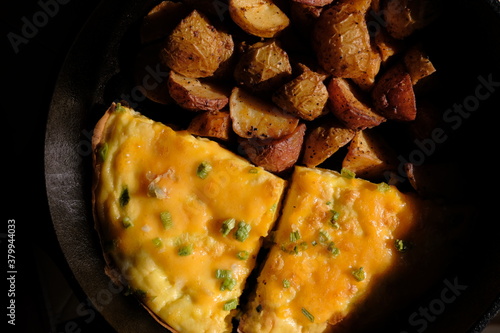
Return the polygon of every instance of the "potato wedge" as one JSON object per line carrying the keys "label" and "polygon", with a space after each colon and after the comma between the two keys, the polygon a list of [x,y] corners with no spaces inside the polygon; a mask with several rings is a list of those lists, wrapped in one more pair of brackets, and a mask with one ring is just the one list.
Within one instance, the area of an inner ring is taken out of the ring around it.
{"label": "potato wedge", "polygon": [[229,0],[229,13],[231,18],[241,29],[248,33],[259,37],[270,38],[275,37],[278,33],[284,29],[290,24],[290,20],[284,12],[270,0]]}
{"label": "potato wedge", "polygon": [[285,171],[293,167],[298,160],[302,150],[304,136],[306,128],[306,124],[299,124],[292,133],[279,139],[268,140],[248,139],[240,139],[240,145],[244,152],[252,163],[263,168],[268,171],[277,173]]}
{"label": "potato wedge", "polygon": [[315,52],[320,66],[328,73],[336,77],[349,78],[355,78],[361,76],[369,70],[371,49],[369,32],[367,26],[365,18],[366,11],[369,6],[369,1],[360,0],[356,1],[340,0],[327,9],[323,10],[315,26],[312,39]]}
{"label": "potato wedge", "polygon": [[410,76],[413,85],[417,84],[418,81],[430,75],[436,71],[436,69],[431,62],[426,54],[420,46],[414,46],[405,53],[403,61]]}
{"label": "potato wedge", "polygon": [[254,91],[271,91],[282,85],[287,78],[292,74],[292,68],[287,54],[273,39],[265,42],[259,42],[252,45],[243,53],[235,67],[234,72],[234,77],[238,84],[242,85]]}
{"label": "potato wedge", "polygon": [[283,137],[292,133],[300,122],[298,118],[283,112],[272,103],[252,95],[240,88],[236,87],[232,91],[229,102],[230,114],[232,121],[232,125],[234,132],[243,138],[276,139]]}
{"label": "potato wedge", "polygon": [[229,140],[231,131],[231,120],[228,112],[218,111],[207,111],[202,113],[201,113],[192,119],[187,129],[191,134],[205,137],[209,137],[226,141]]}
{"label": "potato wedge", "polygon": [[433,21],[439,14],[439,1],[423,0],[388,0],[384,2],[382,10],[386,24],[386,28],[390,35],[397,39],[403,39],[411,35],[417,30],[421,29]]}
{"label": "potato wedge", "polygon": [[356,133],[348,147],[348,151],[342,163],[342,168],[345,168],[353,172],[360,177],[373,180],[381,178],[388,172],[395,170],[397,164],[393,151],[389,145],[380,137],[368,130],[364,130]]}
{"label": "potato wedge", "polygon": [[178,105],[185,109],[193,111],[216,111],[220,110],[228,104],[229,98],[229,90],[210,82],[202,82],[198,79],[188,78],[179,74],[174,71],[171,71],[169,76],[168,83],[169,93]]}
{"label": "potato wedge", "polygon": [[296,78],[282,86],[273,94],[272,98],[273,102],[285,111],[290,113],[305,120],[313,120],[322,114],[328,99],[328,90],[323,82],[327,76],[323,74],[316,73],[304,66],[304,71]]}
{"label": "potato wedge", "polygon": [[182,18],[189,14],[189,8],[182,3],[168,0],[164,0],[152,8],[143,19],[140,31],[141,42],[145,44],[151,42],[163,39],[163,38],[167,37],[180,22]]}
{"label": "potato wedge", "polygon": [[302,161],[307,167],[314,167],[322,163],[340,149],[351,141],[356,133],[356,131],[347,128],[336,122],[328,122],[330,123],[319,125],[306,135],[304,145],[304,153]]}
{"label": "potato wedge", "polygon": [[372,91],[372,96],[374,103],[375,111],[388,119],[403,121],[410,121],[415,119],[417,110],[415,96],[412,82],[410,76],[402,63],[398,63],[390,68],[379,78]]}
{"label": "potato wedge", "polygon": [[165,65],[179,73],[187,77],[198,78],[211,76],[219,67],[222,62],[226,60],[234,48],[234,44],[230,35],[219,31],[209,22],[208,18],[194,9],[189,15],[180,22],[168,37],[165,46],[162,50],[160,56]]}
{"label": "potato wedge", "polygon": [[355,86],[345,79],[339,78],[332,78],[327,87],[329,94],[329,104],[332,112],[347,128],[355,130],[360,130],[377,126],[386,120],[385,118],[374,112],[371,108],[361,97],[360,93]]}

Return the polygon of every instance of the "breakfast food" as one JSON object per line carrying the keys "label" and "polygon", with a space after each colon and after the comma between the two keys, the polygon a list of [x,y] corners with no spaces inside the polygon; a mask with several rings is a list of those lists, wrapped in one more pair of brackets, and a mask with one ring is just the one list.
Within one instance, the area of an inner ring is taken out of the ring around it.
{"label": "breakfast food", "polygon": [[95,172],[93,195],[95,221],[105,252],[108,273],[115,282],[127,286],[159,321],[178,332],[230,332],[232,318],[247,278],[254,267],[263,238],[267,235],[277,216],[285,181],[233,154],[212,141],[198,139],[186,132],[177,132],[166,126],[144,117],[127,107],[117,104],[111,106],[98,123],[93,137]]}
{"label": "breakfast food", "polygon": [[[437,71],[420,44],[404,39],[430,22],[423,13],[430,5],[417,6],[413,1],[402,1],[399,9],[394,1],[348,0],[296,0],[289,2],[268,0],[176,1],[162,1],[146,15],[140,33],[140,46],[136,77],[140,85],[149,82],[140,74],[151,73],[151,68],[161,69],[161,80],[143,95],[166,112],[158,117],[169,126],[145,116],[129,107],[126,101],[114,102],[97,124],[93,136],[94,160],[93,211],[110,279],[127,287],[160,323],[174,332],[330,332],[344,324],[349,328],[359,312],[371,305],[378,292],[374,286],[401,282],[397,279],[411,271],[419,280],[412,280],[412,291],[419,291],[439,271],[439,261],[447,255],[442,247],[447,218],[442,208],[421,199],[408,186],[403,192],[393,174],[405,169],[413,189],[422,188],[413,165],[398,166],[397,151],[386,138],[384,132],[392,126],[411,138],[412,133],[423,133],[418,126],[418,85]],[[432,260],[425,259],[434,274],[416,275],[409,263],[419,263],[433,251],[441,253]],[[370,14],[386,12],[387,24],[374,34],[369,28]],[[410,297],[393,297],[392,308]]]}

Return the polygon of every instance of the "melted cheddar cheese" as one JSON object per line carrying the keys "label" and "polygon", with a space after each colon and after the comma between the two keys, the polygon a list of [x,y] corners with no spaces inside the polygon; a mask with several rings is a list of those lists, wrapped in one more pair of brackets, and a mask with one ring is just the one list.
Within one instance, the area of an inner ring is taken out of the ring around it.
{"label": "melted cheddar cheese", "polygon": [[277,216],[285,181],[251,164],[212,141],[197,138],[184,131],[176,131],[165,125],[153,121],[126,107],[113,105],[97,126],[95,141],[96,178],[94,192],[94,211],[100,236],[115,275],[119,276],[142,301],[144,305],[168,326],[179,332],[232,332],[231,319],[247,278],[253,268],[263,237],[267,236]]}
{"label": "melted cheddar cheese", "polygon": [[274,242],[258,279],[255,294],[240,322],[239,331],[245,333],[260,332],[326,332],[345,317],[376,285],[376,281],[391,269],[397,257],[397,240],[404,239],[408,232],[422,219],[413,198],[398,191],[395,187],[383,184],[376,184],[357,178],[346,177],[334,171],[307,168],[296,166],[274,238]]}

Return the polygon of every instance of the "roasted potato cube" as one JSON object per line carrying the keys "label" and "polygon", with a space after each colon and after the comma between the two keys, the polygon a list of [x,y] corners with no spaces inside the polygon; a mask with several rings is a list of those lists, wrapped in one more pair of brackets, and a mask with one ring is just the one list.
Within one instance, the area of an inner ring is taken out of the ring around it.
{"label": "roasted potato cube", "polygon": [[418,81],[430,75],[436,71],[435,68],[422,48],[418,46],[414,46],[407,51],[404,57],[404,63],[409,74],[413,85],[417,84]]}
{"label": "roasted potato cube", "polygon": [[290,22],[286,14],[270,0],[229,0],[229,13],[231,18],[241,29],[248,33],[259,37],[270,38],[275,37],[277,34],[288,26]]}
{"label": "roasted potato cube", "polygon": [[369,71],[371,50],[370,39],[365,17],[369,2],[363,0],[357,1],[340,0],[327,9],[323,10],[315,26],[313,33],[313,44],[319,64],[326,72],[336,77],[349,78],[355,78],[361,76],[366,72]]}
{"label": "roasted potato cube", "polygon": [[322,163],[330,157],[340,149],[351,141],[356,133],[356,131],[347,128],[336,122],[329,122],[326,124],[319,125],[307,134],[304,145],[304,154],[302,160],[305,165],[309,167],[314,167]]}
{"label": "roasted potato cube", "polygon": [[189,8],[182,3],[167,0],[161,2],[150,10],[144,18],[140,30],[141,43],[147,43],[159,40],[167,37],[180,22],[182,18],[189,14]]}
{"label": "roasted potato cube", "polygon": [[276,139],[281,138],[292,133],[298,125],[299,119],[291,115],[285,113],[272,103],[252,95],[240,88],[236,87],[232,91],[229,102],[230,114],[232,121],[232,125],[234,132],[243,138]]}
{"label": "roasted potato cube", "polygon": [[388,119],[403,121],[410,121],[415,119],[417,110],[415,96],[412,82],[410,77],[403,64],[399,63],[390,68],[379,78],[372,91],[372,95],[374,103],[375,111]]}
{"label": "roasted potato cube", "polygon": [[378,74],[381,66],[382,59],[381,55],[375,47],[372,47],[370,54],[370,64],[366,72],[365,72],[360,76],[352,79],[352,81],[356,83],[358,87],[365,91],[368,91],[372,89],[375,83],[377,74]]}
{"label": "roasted potato cube", "polygon": [[293,2],[299,3],[311,6],[320,7],[328,5],[334,1],[332,0],[293,0]]}
{"label": "roasted potato cube", "polygon": [[193,111],[198,111],[202,110],[209,111],[216,111],[220,110],[228,104],[229,98],[229,90],[210,82],[202,82],[198,79],[192,78],[188,78],[179,74],[174,71],[171,71],[169,76],[168,83],[169,93],[176,103],[183,108]]}
{"label": "roasted potato cube", "polygon": [[251,162],[258,166],[262,167],[268,171],[278,173],[285,171],[293,167],[299,158],[302,150],[303,140],[306,128],[305,124],[299,124],[292,133],[279,139],[266,140],[250,139],[241,139],[240,142],[241,147]]}
{"label": "roasted potato cube", "polygon": [[285,111],[293,114],[296,116],[309,121],[314,119],[321,115],[328,99],[328,90],[323,82],[327,76],[323,74],[315,73],[303,65],[304,71],[298,77],[287,83],[277,90],[272,97],[273,102]]}
{"label": "roasted potato cube", "polygon": [[381,60],[382,64],[386,64],[391,57],[400,52],[402,45],[402,41],[396,39],[389,35],[387,31],[383,29],[381,29],[374,35],[373,40],[375,45],[379,52],[381,56]]}
{"label": "roasted potato cube", "polygon": [[187,77],[197,78],[206,77],[213,75],[223,61],[227,59],[234,48],[234,44],[231,36],[218,30],[207,20],[209,19],[194,9],[188,16],[181,21],[167,38],[165,46],[161,52],[161,58],[165,65],[179,73]]}
{"label": "roasted potato cube", "polygon": [[359,177],[370,179],[380,179],[388,172],[395,170],[396,166],[396,161],[394,153],[391,147],[382,138],[372,131],[366,130],[358,131],[349,144],[347,153],[342,163],[342,167],[354,172]]}
{"label": "roasted potato cube", "polygon": [[377,126],[386,120],[385,118],[374,112],[361,95],[354,85],[347,80],[342,78],[332,78],[327,87],[329,94],[329,104],[332,112],[347,128],[355,130],[360,130]]}
{"label": "roasted potato cube", "polygon": [[231,120],[228,112],[218,111],[208,111],[201,113],[192,119],[187,129],[187,131],[192,134],[205,137],[209,137],[226,141],[229,140],[231,131]]}
{"label": "roasted potato cube", "polygon": [[268,91],[273,90],[283,84],[285,79],[289,77],[293,71],[287,54],[274,40],[263,42],[259,42],[250,46],[243,54],[236,65],[234,72],[234,77],[237,82],[254,91]]}
{"label": "roasted potato cube", "polygon": [[414,32],[426,26],[436,18],[440,10],[439,5],[439,1],[423,0],[388,0],[384,2],[382,10],[386,24],[386,28],[390,35],[397,39],[403,39],[409,36]]}

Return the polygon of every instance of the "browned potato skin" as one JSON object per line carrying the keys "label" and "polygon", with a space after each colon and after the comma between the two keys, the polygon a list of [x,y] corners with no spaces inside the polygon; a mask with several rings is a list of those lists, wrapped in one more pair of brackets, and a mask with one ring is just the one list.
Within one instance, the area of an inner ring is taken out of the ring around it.
{"label": "browned potato skin", "polygon": [[403,60],[407,70],[411,78],[413,85],[417,84],[418,81],[430,75],[436,71],[435,68],[422,48],[418,46],[414,46],[407,51],[405,55]]}
{"label": "browned potato skin", "polygon": [[169,94],[179,106],[188,110],[195,111],[199,111],[203,110],[208,111],[216,111],[220,110],[228,104],[229,98],[229,93],[227,90],[212,83],[207,82],[203,83],[197,79],[184,77],[172,70],[169,75],[168,82]]}
{"label": "browned potato skin", "polygon": [[282,86],[273,94],[272,98],[273,102],[285,111],[293,114],[305,120],[311,121],[321,115],[328,100],[328,90],[323,82],[326,78],[326,75],[320,74],[312,71],[305,67],[303,73],[296,78]]}
{"label": "browned potato skin", "polygon": [[286,15],[278,6],[276,6],[272,0],[229,0],[229,14],[233,21],[243,30],[248,33],[259,37],[268,38],[273,38],[290,24],[289,18]]}
{"label": "browned potato skin", "polygon": [[179,73],[187,77],[198,78],[211,76],[219,67],[221,63],[229,58],[228,53],[230,54],[234,48],[234,44],[230,35],[219,31],[210,23],[207,17],[195,10],[181,21],[167,38],[165,46],[162,50],[160,56],[165,65]]}
{"label": "browned potato skin", "polygon": [[399,63],[385,71],[377,82],[372,92],[372,96],[374,103],[375,111],[388,119],[400,121],[411,121],[415,119],[417,110],[415,96],[411,79],[403,64]]}
{"label": "browned potato skin", "polygon": [[370,61],[371,47],[369,34],[365,18],[366,12],[371,2],[364,0],[357,0],[353,1],[345,0],[340,0],[327,9],[323,10],[315,26],[313,33],[312,43],[320,66],[328,73],[336,77],[349,78],[355,78],[363,75],[370,68]]}
{"label": "browned potato skin", "polygon": [[336,122],[329,122],[326,124],[322,124],[315,128],[307,134],[304,144],[304,152],[302,162],[309,167],[314,167],[322,163],[340,149],[351,141],[356,133],[356,131],[347,128]]}
{"label": "browned potato skin", "polygon": [[287,78],[292,74],[292,68],[287,54],[273,39],[265,42],[259,42],[250,46],[243,54],[236,65],[234,71],[234,78],[239,84],[258,92],[263,91],[271,91],[282,85]]}
{"label": "browned potato skin", "polygon": [[234,87],[230,96],[229,105],[233,131],[239,136],[243,138],[274,139],[281,138],[290,134],[295,130],[299,122],[298,118],[284,112],[269,101],[258,97],[238,87]]}
{"label": "browned potato skin", "polygon": [[329,99],[330,108],[332,112],[347,128],[355,130],[360,130],[377,126],[386,120],[386,119],[373,111],[370,106],[363,102],[358,96],[359,95],[354,86],[345,79],[339,78],[332,78],[328,85]]}
{"label": "browned potato skin", "polygon": [[205,137],[209,137],[226,141],[230,139],[231,129],[231,120],[228,112],[218,111],[207,111],[200,114],[193,118],[186,130],[192,134]]}
{"label": "browned potato skin", "polygon": [[287,170],[293,167],[299,159],[302,149],[303,141],[306,128],[306,124],[299,124],[293,133],[282,138],[274,140],[257,140],[253,139],[247,140],[240,140],[240,144],[248,158],[252,163],[265,169],[270,172],[279,173]]}
{"label": "browned potato skin", "polygon": [[355,172],[356,176],[372,180],[381,178],[388,172],[396,170],[396,159],[392,150],[388,144],[381,138],[368,130],[358,131],[351,141],[348,147],[348,151],[342,163],[342,167],[354,172]]}

